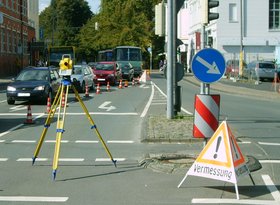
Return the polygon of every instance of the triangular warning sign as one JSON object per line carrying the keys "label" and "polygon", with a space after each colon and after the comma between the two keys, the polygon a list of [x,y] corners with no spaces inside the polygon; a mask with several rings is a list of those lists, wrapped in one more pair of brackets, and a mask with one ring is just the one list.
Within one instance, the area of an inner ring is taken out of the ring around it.
{"label": "triangular warning sign", "polygon": [[146,83],[147,79],[147,72],[145,69],[144,72],[141,76],[139,80],[141,82],[142,82]]}
{"label": "triangular warning sign", "polygon": [[192,167],[188,170],[187,175],[199,176],[233,183],[237,183],[237,177],[245,174],[249,174],[249,171],[245,162],[244,158],[238,145],[233,135],[226,122],[227,121],[223,121],[210,139],[207,144],[197,158]]}

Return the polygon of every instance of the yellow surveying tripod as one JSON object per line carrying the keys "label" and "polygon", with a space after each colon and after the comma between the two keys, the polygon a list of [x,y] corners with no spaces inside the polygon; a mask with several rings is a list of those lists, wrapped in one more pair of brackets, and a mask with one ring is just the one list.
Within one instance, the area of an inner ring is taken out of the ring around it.
{"label": "yellow surveying tripod", "polygon": [[[116,160],[114,160],[106,144],[102,138],[97,128],[97,127],[89,113],[86,107],[78,93],[76,89],[72,84],[70,79],[69,72],[71,75],[71,72],[67,71],[68,72],[63,79],[56,95],[46,120],[44,126],[41,136],[34,153],[32,160],[32,164],[33,166],[41,148],[49,127],[57,109],[58,109],[57,125],[56,134],[56,142],[53,161],[53,180],[55,180],[58,166],[58,162],[62,135],[64,132],[64,125],[66,113],[66,107],[69,89],[71,87],[75,94],[76,100],[77,98],[91,125],[91,129],[94,129],[106,152],[115,166],[116,166]],[[66,90],[65,95],[64,92],[65,88]],[[63,105],[64,102],[64,107]]]}

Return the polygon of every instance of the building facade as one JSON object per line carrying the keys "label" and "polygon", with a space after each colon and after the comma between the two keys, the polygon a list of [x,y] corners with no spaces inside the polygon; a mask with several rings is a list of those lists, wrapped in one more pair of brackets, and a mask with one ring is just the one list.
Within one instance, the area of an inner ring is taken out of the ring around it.
{"label": "building facade", "polygon": [[241,52],[244,60],[248,63],[254,60],[273,60],[278,59],[278,63],[280,59],[280,0],[227,0],[219,1],[219,6],[212,11],[219,13],[219,19],[210,22],[205,28],[205,40],[199,39],[204,35],[197,35],[198,33],[202,34],[203,28],[201,22],[203,15],[202,11],[204,0],[187,0],[188,6],[189,14],[186,20],[190,22],[189,33],[189,40],[188,45],[190,54],[196,52],[201,48],[200,43],[204,47],[208,47],[210,46],[219,50],[224,56],[226,60],[239,60],[240,54]]}
{"label": "building facade", "polygon": [[28,21],[28,0],[0,0],[0,63],[0,76],[8,76],[17,74],[21,69],[29,64],[30,55],[29,54],[29,46],[30,42],[34,41],[35,35],[35,28],[30,25]]}

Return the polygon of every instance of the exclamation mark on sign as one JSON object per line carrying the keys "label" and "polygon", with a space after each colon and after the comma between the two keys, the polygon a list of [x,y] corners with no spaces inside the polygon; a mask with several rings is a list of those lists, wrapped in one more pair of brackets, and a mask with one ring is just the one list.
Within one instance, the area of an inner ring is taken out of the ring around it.
{"label": "exclamation mark on sign", "polygon": [[216,152],[213,157],[215,158],[213,159],[216,159],[218,155],[217,154],[219,148],[222,138],[220,135],[217,140],[216,148]]}

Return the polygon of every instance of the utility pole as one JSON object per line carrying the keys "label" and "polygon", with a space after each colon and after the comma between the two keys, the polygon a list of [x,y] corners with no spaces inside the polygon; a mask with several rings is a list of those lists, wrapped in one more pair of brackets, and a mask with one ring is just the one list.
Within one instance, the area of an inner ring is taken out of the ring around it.
{"label": "utility pole", "polygon": [[175,63],[175,59],[174,56],[176,56],[176,52],[174,49],[174,32],[174,13],[176,13],[175,1],[173,0],[168,0],[167,3],[167,119],[172,119],[174,116],[174,93],[173,95],[174,86],[173,88],[174,82],[174,76],[173,71]]}

